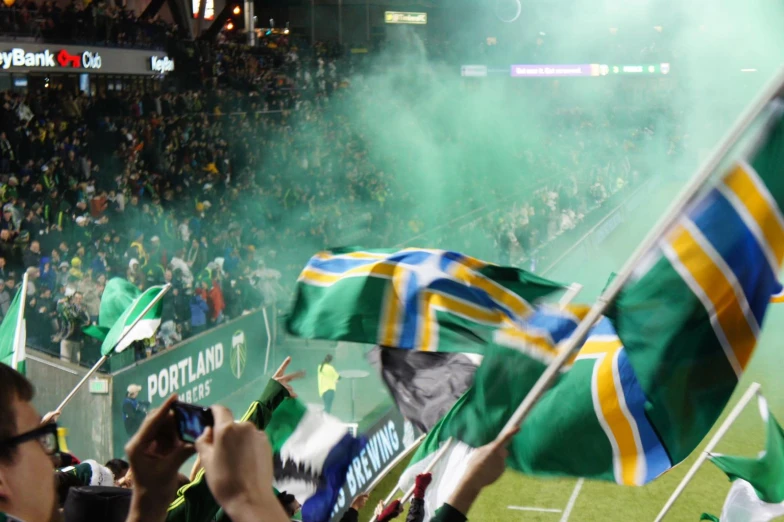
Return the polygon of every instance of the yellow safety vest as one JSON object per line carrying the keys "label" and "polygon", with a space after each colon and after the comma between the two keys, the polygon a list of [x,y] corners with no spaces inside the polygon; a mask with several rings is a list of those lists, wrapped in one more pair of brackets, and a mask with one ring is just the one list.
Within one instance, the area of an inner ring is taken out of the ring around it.
{"label": "yellow safety vest", "polygon": [[339,373],[336,371],[334,367],[327,363],[325,363],[319,366],[318,375],[318,386],[319,396],[323,396],[327,391],[336,390],[336,384],[340,377]]}

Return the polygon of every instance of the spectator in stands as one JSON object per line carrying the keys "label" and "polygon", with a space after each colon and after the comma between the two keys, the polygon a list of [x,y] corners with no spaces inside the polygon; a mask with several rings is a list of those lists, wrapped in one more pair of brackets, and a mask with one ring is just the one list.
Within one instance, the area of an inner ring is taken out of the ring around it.
{"label": "spectator in stands", "polygon": [[37,268],[41,266],[41,259],[40,244],[38,240],[34,240],[30,242],[30,243],[24,254],[23,261],[25,268],[33,267]]}
{"label": "spectator in stands", "polygon": [[193,293],[190,303],[191,329],[191,334],[195,336],[201,333],[206,329],[207,321],[207,315],[209,311],[209,307],[205,299],[206,291],[204,288],[198,288]]}
{"label": "spectator in stands", "polygon": [[83,306],[82,301],[83,296],[80,292],[76,292],[73,287],[68,287],[63,298],[57,304],[58,319],[60,323],[60,330],[57,336],[60,344],[60,359],[66,361],[78,363],[81,361],[81,351],[83,335],[82,328],[90,324],[90,317],[87,311]]}
{"label": "spectator in stands", "polygon": [[0,290],[0,313],[4,319],[14,297],[13,290],[15,285],[15,281],[12,274],[8,274],[6,278],[2,283]]}

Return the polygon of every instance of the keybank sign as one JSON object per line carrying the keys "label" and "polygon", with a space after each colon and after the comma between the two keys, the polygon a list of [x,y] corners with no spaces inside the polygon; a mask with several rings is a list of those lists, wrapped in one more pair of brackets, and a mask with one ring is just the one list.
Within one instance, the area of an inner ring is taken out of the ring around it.
{"label": "keybank sign", "polygon": [[102,58],[98,52],[88,51],[78,52],[73,54],[64,49],[57,51],[46,49],[36,52],[29,52],[22,48],[13,48],[7,51],[0,52],[0,57],[3,71],[15,67],[64,68],[100,70],[102,66]]}
{"label": "keybank sign", "polygon": [[161,57],[156,56],[152,56],[150,59],[151,70],[158,73],[163,74],[169,72],[173,72],[175,67],[174,61],[167,56]]}

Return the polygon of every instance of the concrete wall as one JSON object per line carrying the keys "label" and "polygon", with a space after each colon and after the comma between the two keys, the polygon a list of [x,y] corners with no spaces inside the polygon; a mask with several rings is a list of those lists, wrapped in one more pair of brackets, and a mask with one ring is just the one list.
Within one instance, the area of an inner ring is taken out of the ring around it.
{"label": "concrete wall", "polygon": [[[58,424],[68,430],[67,440],[68,450],[82,460],[89,458],[94,459],[102,463],[110,459],[112,453],[111,394],[90,394],[89,383],[80,389],[70,403],[64,408]],[[34,383],[36,394],[33,403],[41,414],[54,410],[65,396],[70,392],[86,373],[86,369],[59,360],[38,352],[28,351],[27,362],[27,376]],[[108,377],[99,375],[98,379],[108,379]]]}

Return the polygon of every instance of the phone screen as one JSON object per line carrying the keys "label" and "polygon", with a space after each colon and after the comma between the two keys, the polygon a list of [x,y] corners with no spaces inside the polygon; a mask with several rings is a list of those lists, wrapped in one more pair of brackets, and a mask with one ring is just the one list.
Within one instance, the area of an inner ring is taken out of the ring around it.
{"label": "phone screen", "polygon": [[190,443],[194,443],[199,436],[203,433],[206,428],[214,425],[214,420],[210,409],[178,401],[172,404],[172,410],[174,411],[179,437],[185,442]]}

